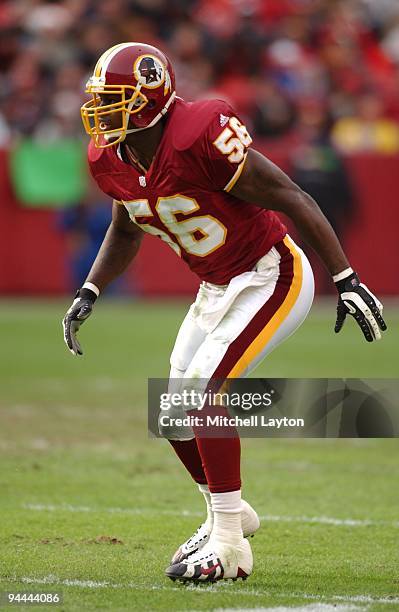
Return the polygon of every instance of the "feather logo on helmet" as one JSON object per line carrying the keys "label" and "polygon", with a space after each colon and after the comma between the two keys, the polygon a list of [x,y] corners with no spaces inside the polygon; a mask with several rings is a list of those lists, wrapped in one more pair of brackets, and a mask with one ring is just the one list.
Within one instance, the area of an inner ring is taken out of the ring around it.
{"label": "feather logo on helmet", "polygon": [[134,74],[137,81],[145,88],[154,89],[160,87],[165,81],[166,75],[166,71],[165,67],[157,57],[152,55],[144,55],[137,58],[134,65]]}

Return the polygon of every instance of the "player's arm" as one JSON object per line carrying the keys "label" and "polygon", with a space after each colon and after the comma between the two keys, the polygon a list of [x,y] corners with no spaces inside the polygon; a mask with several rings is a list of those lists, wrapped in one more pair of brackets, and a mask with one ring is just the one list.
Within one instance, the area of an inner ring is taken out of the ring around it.
{"label": "player's arm", "polygon": [[86,280],[87,283],[92,283],[98,288],[100,292],[104,290],[106,286],[123,273],[136,255],[139,249],[143,235],[143,231],[134,223],[131,220],[125,207],[118,202],[114,201],[112,209],[112,220],[96,258]]}
{"label": "player's arm", "polygon": [[80,326],[90,315],[95,301],[102,290],[111,282],[123,273],[138,252],[143,234],[142,230],[131,221],[125,207],[114,200],[112,211],[112,220],[94,263],[82,288],[78,290],[73,303],[67,312],[63,320],[64,339],[70,351],[75,355],[83,355],[82,350],[76,336]]}
{"label": "player's arm", "polygon": [[290,180],[284,172],[257,151],[250,149],[240,177],[230,192],[234,196],[264,208],[282,212],[291,218],[303,239],[316,251],[333,277],[340,296],[337,309],[336,333],[342,328],[347,313],[352,314],[363,331],[366,340],[370,341],[381,338],[380,330],[386,330],[386,325],[381,315],[382,306],[375,296],[361,283],[356,273],[352,270],[334,231],[315,201]]}

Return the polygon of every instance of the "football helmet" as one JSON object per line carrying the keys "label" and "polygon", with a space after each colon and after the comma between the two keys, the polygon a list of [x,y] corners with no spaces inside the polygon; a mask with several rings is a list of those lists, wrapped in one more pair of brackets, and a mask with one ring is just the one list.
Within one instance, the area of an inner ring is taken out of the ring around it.
{"label": "football helmet", "polygon": [[[175,80],[172,66],[168,58],[159,50],[151,45],[130,42],[118,44],[104,52],[98,60],[93,73],[86,84],[86,93],[91,94],[91,99],[81,107],[82,120],[86,131],[93,139],[96,147],[101,148],[112,146],[124,140],[127,134],[150,128],[156,124],[169,109],[175,98]],[[114,113],[120,113],[120,125],[116,128],[109,125],[109,116]]]}

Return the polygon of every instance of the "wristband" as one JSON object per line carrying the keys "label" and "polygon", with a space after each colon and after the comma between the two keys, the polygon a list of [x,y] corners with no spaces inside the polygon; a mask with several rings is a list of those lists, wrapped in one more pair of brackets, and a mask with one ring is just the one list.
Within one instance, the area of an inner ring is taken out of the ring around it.
{"label": "wristband", "polygon": [[335,283],[345,279],[352,274],[353,274],[353,269],[350,267],[348,267],[348,268],[335,275],[334,274],[332,278],[334,282]]}
{"label": "wristband", "polygon": [[82,289],[88,289],[92,291],[96,294],[97,298],[100,294],[100,291],[96,285],[90,282],[85,282],[82,287]]}
{"label": "wristband", "polygon": [[96,301],[97,297],[96,293],[94,291],[83,286],[82,288],[78,289],[75,295],[75,300],[78,299],[85,299],[89,300],[94,304],[95,300]]}

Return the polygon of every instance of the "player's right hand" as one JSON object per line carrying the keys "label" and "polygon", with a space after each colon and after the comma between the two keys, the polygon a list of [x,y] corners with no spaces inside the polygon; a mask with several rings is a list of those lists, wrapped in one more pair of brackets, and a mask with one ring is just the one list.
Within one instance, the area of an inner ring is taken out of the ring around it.
{"label": "player's right hand", "polygon": [[63,318],[62,323],[64,334],[64,340],[68,348],[74,356],[83,354],[80,344],[76,336],[81,324],[91,315],[94,303],[97,297],[95,293],[89,289],[83,288],[78,291],[72,304]]}

